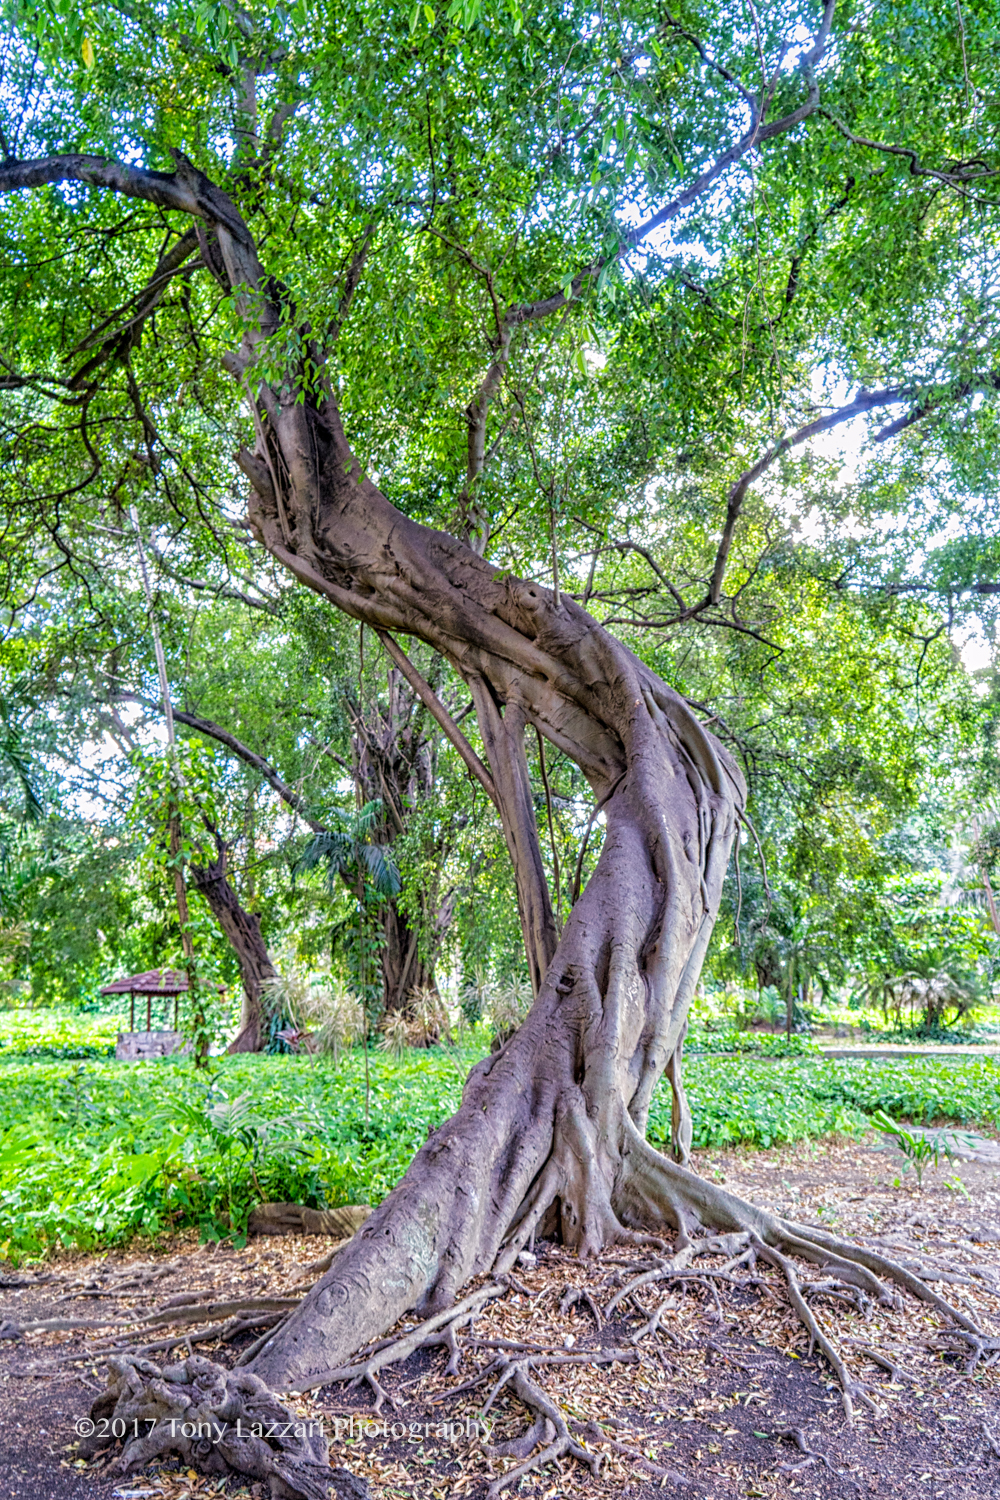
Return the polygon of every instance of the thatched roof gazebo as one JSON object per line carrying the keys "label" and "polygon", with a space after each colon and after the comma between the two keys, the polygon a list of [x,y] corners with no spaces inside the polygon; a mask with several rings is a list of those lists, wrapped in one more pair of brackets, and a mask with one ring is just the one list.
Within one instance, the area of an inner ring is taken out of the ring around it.
{"label": "thatched roof gazebo", "polygon": [[147,1000],[147,1032],[152,1031],[152,1001],[154,997],[174,997],[174,1030],[177,1031],[179,996],[189,990],[188,973],[165,969],[148,971],[119,979],[101,988],[100,995],[129,994],[131,999],[130,1016],[130,1031],[135,1032],[135,995],[145,995]]}

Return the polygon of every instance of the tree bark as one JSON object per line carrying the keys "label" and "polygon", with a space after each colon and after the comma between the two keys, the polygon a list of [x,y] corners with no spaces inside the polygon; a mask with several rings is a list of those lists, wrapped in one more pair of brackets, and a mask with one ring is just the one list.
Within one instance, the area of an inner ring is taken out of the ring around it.
{"label": "tree bark", "polygon": [[417,990],[436,990],[436,980],[433,965],[425,962],[420,955],[418,934],[413,932],[395,900],[386,903],[385,927],[385,940],[381,960],[384,988],[384,1006],[386,1011],[408,1013],[412,1010],[412,991]]}
{"label": "tree bark", "polygon": [[194,886],[205,899],[237,958],[242,979],[243,993],[239,1031],[227,1049],[230,1054],[261,1051],[263,1043],[264,994],[266,983],[278,976],[261,934],[260,917],[243,908],[226,874],[227,849],[216,835],[218,856],[207,864],[190,866]]}

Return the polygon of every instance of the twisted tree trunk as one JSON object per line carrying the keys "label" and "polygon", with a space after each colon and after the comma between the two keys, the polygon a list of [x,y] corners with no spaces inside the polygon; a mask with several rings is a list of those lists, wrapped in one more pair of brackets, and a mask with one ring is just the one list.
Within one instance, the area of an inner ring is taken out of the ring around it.
{"label": "twisted tree trunk", "polygon": [[[280,393],[260,384],[253,402],[258,445],[237,457],[253,486],[248,519],[257,538],[293,574],[345,612],[380,631],[416,635],[448,659],[472,690],[492,777],[464,743],[464,754],[496,802],[515,869],[522,928],[537,998],[529,1018],[502,1050],[472,1071],[459,1113],[429,1139],[404,1178],[290,1321],[258,1354],[254,1369],[278,1387],[337,1363],[412,1307],[432,1309],[447,1303],[470,1276],[512,1256],[543,1222],[585,1253],[670,1221],[682,1230],[704,1215],[704,1184],[656,1153],[643,1138],[653,1087],[668,1066],[675,1091],[674,1146],[683,1159],[690,1143],[690,1124],[680,1084],[680,1056],[688,1008],[711,931],[744,789],[739,771],[678,696],[569,598],[498,572],[465,543],[402,516],[367,477],[345,436],[331,388],[312,398],[292,374]],[[581,766],[604,809],[607,829],[597,870],[569,917],[558,945],[539,842],[524,743],[529,723]],[[248,233],[229,201],[183,162],[178,173],[212,227],[202,252],[231,286],[246,286],[247,334],[226,364],[242,382],[250,378],[259,343],[277,328],[280,317]]]}
{"label": "twisted tree trunk", "polygon": [[276,977],[276,971],[261,933],[260,917],[243,907],[226,874],[227,852],[225,844],[216,833],[217,857],[203,865],[191,864],[192,883],[205,899],[236,956],[239,966],[243,989],[240,1023],[237,1034],[227,1049],[230,1054],[261,1051],[263,1043],[263,1018],[265,985]]}
{"label": "twisted tree trunk", "polygon": [[[700,1181],[676,1170],[643,1140],[646,1117],[654,1086],[669,1063],[675,1085],[675,1148],[686,1156],[691,1129],[680,1086],[680,1054],[688,1007],[716,912],[741,792],[739,776],[673,693],[572,605],[561,605],[569,661],[586,651],[589,684],[599,683],[600,709],[586,753],[592,769],[601,753],[608,758],[595,775],[597,795],[606,797],[606,835],[597,870],[574,909],[546,968],[531,1015],[504,1048],[472,1071],[458,1114],[430,1138],[399,1185],[285,1328],[259,1354],[253,1368],[278,1387],[335,1365],[411,1307],[430,1312],[448,1303],[468,1278],[513,1255],[542,1226],[586,1254],[640,1231],[662,1230],[665,1219],[685,1230],[703,1216]],[[582,726],[578,705],[552,685],[556,671],[530,682],[546,732]],[[548,623],[554,610],[551,599],[527,584],[533,620]],[[523,801],[507,811],[524,842],[535,836]],[[498,658],[497,674],[508,673],[512,641],[507,637],[508,659]],[[540,943],[534,952],[539,968],[548,957]],[[536,889],[536,910],[545,910],[548,899]],[[525,657],[538,649],[527,636]]]}

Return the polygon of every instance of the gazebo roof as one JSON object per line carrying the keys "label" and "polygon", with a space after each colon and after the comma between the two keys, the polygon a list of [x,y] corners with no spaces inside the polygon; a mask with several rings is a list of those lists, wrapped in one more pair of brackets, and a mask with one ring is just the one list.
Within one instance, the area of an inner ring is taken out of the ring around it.
{"label": "gazebo roof", "polygon": [[188,976],[185,971],[175,971],[166,969],[148,971],[118,979],[112,983],[101,988],[100,993],[104,995],[119,994],[140,994],[154,996],[176,995],[187,991],[189,987]]}

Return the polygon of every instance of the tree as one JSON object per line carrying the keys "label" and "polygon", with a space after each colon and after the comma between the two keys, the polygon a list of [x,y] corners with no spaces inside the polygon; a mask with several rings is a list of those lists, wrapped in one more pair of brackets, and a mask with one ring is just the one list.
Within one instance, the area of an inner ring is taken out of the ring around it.
{"label": "tree", "polygon": [[365,804],[353,814],[342,813],[337,816],[333,828],[313,834],[297,860],[296,870],[307,871],[324,864],[331,894],[338,876],[354,898],[354,912],[345,924],[353,989],[369,1020],[374,1020],[384,1004],[379,962],[382,934],[378,932],[378,909],[383,901],[400,893],[400,878],[390,848],[375,837],[383,820],[383,805],[377,800]]}
{"label": "tree", "polygon": [[[995,181],[975,135],[996,110],[987,22],[942,36],[906,6],[856,24],[851,6],[772,6],[761,29],[731,23],[727,7],[691,6],[690,23],[635,7],[605,25],[586,7],[540,7],[523,33],[472,4],[443,13],[317,7],[317,13],[172,7],[169,41],[160,11],[140,4],[113,12],[83,61],[115,51],[95,93],[43,15],[11,7],[22,34],[36,37],[51,78],[38,124],[12,121],[0,177],[12,230],[79,258],[69,224],[93,212],[124,265],[135,233],[155,231],[160,248],[127,301],[77,332],[68,289],[37,255],[18,283],[35,300],[55,281],[44,334],[25,333],[6,381],[24,412],[12,442],[26,473],[41,442],[36,410],[60,409],[59,444],[76,455],[75,496],[107,468],[173,515],[196,516],[217,463],[208,408],[228,409],[201,349],[207,322],[253,427],[238,453],[252,537],[302,584],[373,631],[497,809],[511,859],[535,1003],[524,1024],[469,1080],[459,1113],[428,1140],[399,1185],[254,1364],[282,1386],[329,1369],[407,1310],[443,1308],[474,1273],[508,1268],[535,1230],[553,1230],[583,1254],[673,1224],[682,1242],[703,1227],[839,1268],[886,1300],[882,1276],[943,1305],[909,1273],[880,1256],[750,1207],[686,1169],[691,1130],[680,1075],[687,1010],[708,943],[746,790],[736,762],[678,693],[589,613],[568,558],[572,510],[588,475],[598,550],[614,515],[593,497],[601,474],[638,489],[661,470],[693,473],[718,525],[701,567],[681,588],[668,579],[674,629],[694,620],[741,632],[739,526],[754,484],[818,434],[871,415],[883,443],[924,424],[947,452],[949,414],[989,406],[998,385],[981,293],[966,285],[969,249],[995,217]],[[548,888],[525,747],[528,727],[581,767],[605,822],[599,860],[559,934]],[[413,636],[444,658],[469,686],[483,757],[398,641]],[[651,1094],[665,1067],[675,1091],[674,1162],[652,1150],[643,1133]],[[34,486],[35,505],[75,560],[90,522],[86,500],[67,542],[57,502]],[[811,378],[830,362],[857,393],[818,416]],[[514,543],[527,577],[484,556],[519,510]],[[232,516],[222,504],[197,533],[231,549]],[[975,125],[959,104],[969,47],[977,73]],[[186,367],[196,409],[189,417],[165,399]],[[732,469],[721,508],[710,494],[720,451]],[[908,110],[901,110],[893,82],[907,57]],[[140,206],[124,220],[87,193]],[[594,395],[587,382],[605,357],[612,372]],[[942,315],[963,288],[961,328]],[[60,336],[54,304],[65,308],[74,335]],[[835,1349],[810,1327],[846,1385]]]}

